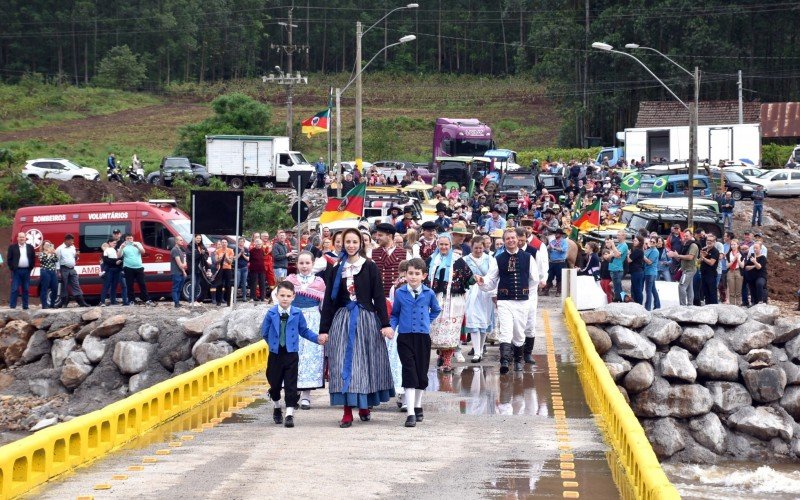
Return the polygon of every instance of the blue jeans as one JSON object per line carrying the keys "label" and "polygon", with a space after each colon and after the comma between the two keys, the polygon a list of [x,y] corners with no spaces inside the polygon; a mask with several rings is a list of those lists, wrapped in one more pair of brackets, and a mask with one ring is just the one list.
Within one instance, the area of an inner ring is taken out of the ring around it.
{"label": "blue jeans", "polygon": [[733,213],[731,212],[723,212],[722,214],[723,222],[725,230],[732,230],[733,222]]}
{"label": "blue jeans", "polygon": [[186,277],[182,274],[172,274],[172,298],[175,305],[179,305],[181,297],[182,290]]}
{"label": "blue jeans", "polygon": [[633,301],[640,304],[644,305],[643,286],[644,288],[644,272],[642,271],[630,272],[631,284],[631,292]]}
{"label": "blue jeans", "polygon": [[240,287],[242,295],[242,301],[247,301],[248,273],[248,267],[237,268],[238,280],[238,286]]}
{"label": "blue jeans", "polygon": [[662,281],[671,282],[673,281],[673,276],[671,270],[670,272],[669,266],[664,266],[666,267],[660,267],[659,270],[659,276]]}
{"label": "blue jeans", "polygon": [[48,308],[55,308],[55,299],[58,295],[58,281],[56,271],[45,269],[41,269],[39,288],[41,303],[43,309]]}
{"label": "blue jeans", "polygon": [[751,221],[751,227],[756,225],[761,226],[762,224],[763,204],[758,204],[758,205],[754,203],[752,216]]}
{"label": "blue jeans", "polygon": [[287,277],[287,268],[274,268],[274,272],[275,278],[279,280],[280,281],[285,278]]}
{"label": "blue jeans", "polygon": [[657,275],[644,275],[644,285],[646,297],[645,303],[645,307],[647,310],[658,309],[661,307],[660,300],[656,287],[656,281]]}
{"label": "blue jeans", "polygon": [[21,289],[22,305],[24,310],[29,308],[29,294],[30,278],[31,268],[19,268],[13,271],[9,307],[12,308],[16,308],[17,300],[20,295],[20,287]]}
{"label": "blue jeans", "polygon": [[[106,273],[104,279],[103,287],[101,291],[101,303],[104,303],[106,298],[110,298],[110,305],[117,305],[117,287],[120,286],[122,273],[121,269],[117,267],[111,267],[106,269]],[[123,286],[123,303],[127,306],[127,292]]]}
{"label": "blue jeans", "polygon": [[613,286],[614,300],[617,301],[621,301],[622,287],[622,280],[624,271],[610,271]]}

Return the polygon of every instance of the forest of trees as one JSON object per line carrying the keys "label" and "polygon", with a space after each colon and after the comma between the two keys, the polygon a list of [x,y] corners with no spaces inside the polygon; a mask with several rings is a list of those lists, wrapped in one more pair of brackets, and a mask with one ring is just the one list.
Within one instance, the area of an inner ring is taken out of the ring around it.
{"label": "forest of trees", "polygon": [[[604,41],[621,49],[629,41],[657,48],[688,68],[699,66],[703,74],[702,99],[737,99],[737,70],[743,70],[745,100],[777,101],[800,100],[800,5],[797,1],[761,0],[625,0],[421,0],[418,8],[398,10],[363,36],[364,60],[405,34],[416,34],[416,41],[391,49],[376,60],[373,69],[397,72],[502,75],[521,74],[546,84],[542,97],[557,101],[568,124],[560,142],[567,144],[630,124],[638,100],[670,98],[633,60],[591,50],[592,41]],[[153,91],[175,82],[198,82],[261,76],[277,65],[286,68],[287,23],[292,15],[295,71],[328,73],[353,71],[356,19],[369,26],[405,1],[371,0],[140,0],[133,2],[110,2],[98,0],[5,0],[0,29],[0,80],[12,82],[29,71],[44,74],[47,80],[80,85],[96,84],[102,61],[114,47],[127,46],[145,70],[137,88]],[[641,53],[643,60],[681,96],[691,97],[691,79],[655,54]]]}

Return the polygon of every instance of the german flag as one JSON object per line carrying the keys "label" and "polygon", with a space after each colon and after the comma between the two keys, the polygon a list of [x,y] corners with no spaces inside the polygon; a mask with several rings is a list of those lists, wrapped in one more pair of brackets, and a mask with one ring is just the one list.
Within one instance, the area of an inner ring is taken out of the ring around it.
{"label": "german flag", "polygon": [[572,222],[572,226],[582,231],[592,230],[600,225],[600,212],[601,204],[599,198],[590,205],[577,217]]}
{"label": "german flag", "polygon": [[320,216],[319,223],[324,224],[347,219],[358,219],[363,216],[366,188],[366,183],[360,183],[348,192],[343,199],[334,198],[330,198],[327,203],[323,212]]}

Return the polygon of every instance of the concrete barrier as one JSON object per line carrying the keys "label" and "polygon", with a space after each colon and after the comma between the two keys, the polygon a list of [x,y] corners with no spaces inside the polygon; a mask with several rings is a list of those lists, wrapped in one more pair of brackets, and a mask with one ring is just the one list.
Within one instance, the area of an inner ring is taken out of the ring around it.
{"label": "concrete barrier", "polygon": [[267,357],[267,345],[263,340],[218,359],[208,362],[190,371],[143,390],[101,409],[40,431],[0,448],[0,500],[22,494],[60,474],[93,461],[208,399],[223,390],[237,384],[249,376],[265,368]]}
{"label": "concrete barrier", "polygon": [[600,427],[617,456],[621,467],[611,467],[614,478],[624,498],[668,500],[681,499],[677,489],[671,484],[663,470],[638,420],[623,397],[590,339],[583,321],[573,301],[568,298],[564,301],[564,311],[567,328],[570,332],[575,349],[580,359],[578,370],[585,396],[594,414],[599,416]]}

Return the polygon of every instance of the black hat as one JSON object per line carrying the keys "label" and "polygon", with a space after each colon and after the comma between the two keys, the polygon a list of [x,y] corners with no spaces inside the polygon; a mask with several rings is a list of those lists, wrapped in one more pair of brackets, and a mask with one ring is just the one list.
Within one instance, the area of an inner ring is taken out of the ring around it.
{"label": "black hat", "polygon": [[375,230],[378,232],[386,233],[387,234],[394,235],[396,232],[396,228],[392,224],[386,223],[380,223],[375,226]]}
{"label": "black hat", "polygon": [[394,206],[390,208],[389,213],[397,211],[396,212],[400,213],[402,209],[398,206]]}
{"label": "black hat", "polygon": [[432,221],[426,221],[421,225],[422,230],[436,230],[438,226]]}
{"label": "black hat", "polygon": [[541,213],[545,214],[549,213],[555,215],[556,212],[551,208],[548,207]]}
{"label": "black hat", "polygon": [[403,213],[406,214],[406,213],[413,214],[413,207],[410,205],[403,207]]}
{"label": "black hat", "polygon": [[557,234],[565,235],[566,234],[563,229],[559,228],[555,230],[554,233]]}
{"label": "black hat", "polygon": [[438,202],[436,206],[436,212],[446,212],[447,210],[447,205],[441,202]]}

